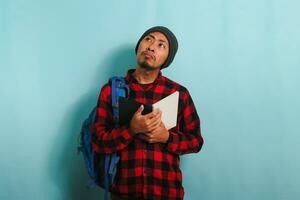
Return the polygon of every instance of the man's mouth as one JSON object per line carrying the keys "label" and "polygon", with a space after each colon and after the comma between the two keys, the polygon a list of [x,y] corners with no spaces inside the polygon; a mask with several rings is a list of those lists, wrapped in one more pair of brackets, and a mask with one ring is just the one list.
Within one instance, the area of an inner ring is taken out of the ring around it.
{"label": "man's mouth", "polygon": [[155,56],[151,53],[148,51],[144,51],[143,53],[146,59],[150,59],[155,60]]}

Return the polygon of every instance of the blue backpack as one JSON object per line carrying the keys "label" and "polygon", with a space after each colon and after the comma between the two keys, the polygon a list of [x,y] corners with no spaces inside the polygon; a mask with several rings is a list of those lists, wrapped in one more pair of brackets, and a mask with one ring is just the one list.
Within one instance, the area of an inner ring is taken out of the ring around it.
{"label": "blue backpack", "polygon": [[[96,105],[90,113],[88,118],[83,122],[81,131],[79,136],[80,140],[78,148],[78,151],[82,153],[88,173],[90,178],[89,187],[97,185],[105,190],[104,197],[105,200],[108,200],[108,195],[109,189],[113,181],[114,176],[117,164],[119,160],[119,156],[115,153],[111,154],[98,154],[93,150],[92,145],[92,130],[94,125],[96,121],[96,113],[97,107]],[[115,127],[119,127],[119,114],[118,103],[119,97],[129,98],[129,88],[125,81],[123,77],[115,77],[110,78],[112,101],[112,109]]]}

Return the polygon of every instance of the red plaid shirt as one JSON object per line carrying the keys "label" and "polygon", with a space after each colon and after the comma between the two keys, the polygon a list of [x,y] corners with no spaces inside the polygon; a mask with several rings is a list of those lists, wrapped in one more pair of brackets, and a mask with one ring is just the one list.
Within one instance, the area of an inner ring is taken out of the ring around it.
{"label": "red plaid shirt", "polygon": [[182,186],[182,175],[179,166],[179,155],[190,153],[195,153],[201,150],[203,142],[200,130],[200,121],[191,97],[187,89],[163,76],[161,72],[153,83],[143,85],[138,83],[132,74],[135,70],[129,70],[125,79],[130,88],[130,98],[134,99],[138,102],[151,105],[176,91],[180,91],[177,121],[177,126],[169,130],[169,138],[166,144],[160,143],[150,144],[136,137],[130,131],[128,124],[119,128],[114,128],[111,103],[111,86],[108,84],[104,85],[100,92],[97,111],[97,121],[95,125],[95,132],[93,139],[93,148],[99,153],[109,153],[118,152],[120,159],[117,168],[117,173],[113,184],[111,188],[111,192],[122,197],[130,199],[152,199],[175,200],[183,199],[184,194],[184,190]]}

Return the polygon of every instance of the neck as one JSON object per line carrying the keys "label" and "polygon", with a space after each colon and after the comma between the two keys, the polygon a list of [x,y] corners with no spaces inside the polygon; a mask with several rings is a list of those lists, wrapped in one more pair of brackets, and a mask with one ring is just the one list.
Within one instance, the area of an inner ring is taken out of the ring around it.
{"label": "neck", "polygon": [[159,74],[160,70],[160,69],[155,70],[151,70],[151,71],[145,69],[138,66],[137,65],[135,72],[134,71],[133,75],[137,81],[141,84],[149,84],[154,82]]}

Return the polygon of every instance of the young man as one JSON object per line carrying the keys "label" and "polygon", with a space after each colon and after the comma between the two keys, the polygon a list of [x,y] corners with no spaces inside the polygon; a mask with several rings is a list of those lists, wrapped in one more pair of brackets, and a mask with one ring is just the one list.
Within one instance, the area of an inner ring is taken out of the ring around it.
{"label": "young man", "polygon": [[145,105],[151,105],[176,91],[179,91],[179,100],[177,120],[177,124],[174,128],[167,130],[161,119],[162,114],[160,110],[155,110],[148,114],[142,116],[143,106],[138,109],[128,124],[118,128],[114,128],[111,103],[111,88],[110,84],[104,85],[100,92],[97,111],[97,121],[95,125],[95,132],[93,136],[93,148],[100,154],[118,152],[120,160],[117,166],[117,173],[111,188],[112,199],[150,199],[177,200],[183,199],[184,194],[184,190],[182,186],[182,175],[179,166],[179,156],[183,154],[194,153],[199,152],[203,144],[203,140],[200,130],[200,121],[191,97],[187,89],[162,75],[161,69],[168,67],[172,62],[177,51],[178,45],[176,37],[167,27],[157,26],[151,28],[144,33],[139,40],[135,48],[137,61],[136,69],[129,70],[125,79],[130,88],[130,98]]}

